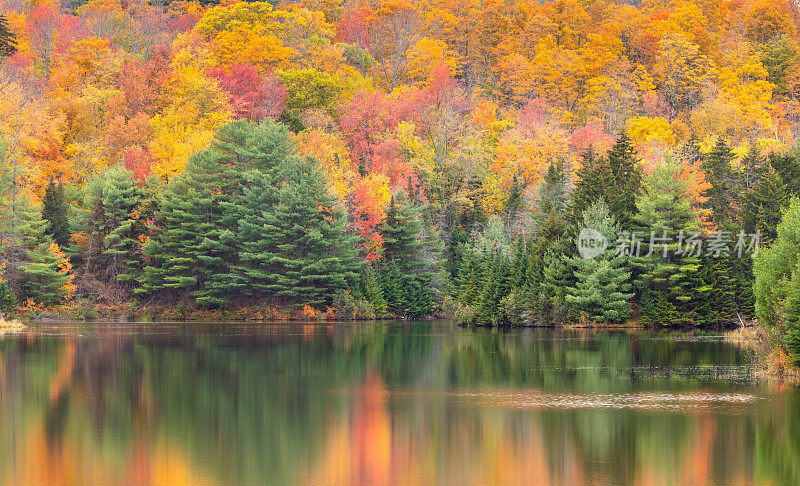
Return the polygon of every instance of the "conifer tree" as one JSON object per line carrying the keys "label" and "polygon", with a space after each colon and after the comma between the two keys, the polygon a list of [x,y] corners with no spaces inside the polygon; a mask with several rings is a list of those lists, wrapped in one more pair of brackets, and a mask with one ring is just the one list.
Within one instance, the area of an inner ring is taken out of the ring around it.
{"label": "conifer tree", "polygon": [[718,323],[719,319],[714,299],[714,286],[716,282],[712,268],[713,260],[706,255],[701,255],[699,259],[699,263],[696,271],[688,274],[686,285],[689,291],[685,294],[687,298],[682,301],[683,305],[681,311],[685,316],[685,321],[690,321],[697,326],[710,326]]}
{"label": "conifer tree", "polygon": [[[555,161],[551,162],[540,183],[537,189],[537,195],[534,210],[541,221],[553,215],[557,215],[562,216],[567,206],[569,195],[569,176],[563,159],[559,158]],[[587,163],[585,158],[594,156],[592,152],[584,153],[584,163]]]}
{"label": "conifer tree", "polygon": [[[384,272],[392,273],[386,280],[388,286],[397,288],[385,293],[389,309],[397,315],[409,317],[421,317],[433,313],[433,297],[429,290],[433,274],[432,266],[436,263],[427,261],[423,254],[426,245],[423,239],[423,229],[416,208],[402,196],[399,200],[393,197],[387,210],[385,218],[380,227],[380,231],[383,241],[382,259]],[[395,270],[400,277],[394,276]]]}
{"label": "conifer tree", "polygon": [[142,231],[141,224],[134,215],[142,196],[141,191],[136,184],[131,173],[122,167],[116,167],[106,171],[100,200],[104,217],[101,223],[101,230],[104,235],[104,252],[108,260],[106,268],[114,280],[125,282],[136,281],[142,262],[139,256],[139,236]]}
{"label": "conifer tree", "polygon": [[74,294],[73,276],[71,272],[71,266],[68,259],[60,249],[57,244],[46,240],[28,252],[28,262],[22,267],[21,292],[23,298],[30,299],[38,304],[50,306],[62,303]]}
{"label": "conifer tree", "polygon": [[379,277],[372,265],[368,264],[363,266],[361,273],[361,284],[362,296],[373,308],[377,317],[381,317],[385,315],[387,309],[387,305],[380,282]]}
{"label": "conifer tree", "polygon": [[772,153],[768,158],[768,165],[778,173],[786,188],[790,196],[800,196],[800,159],[798,159],[798,154],[795,150],[795,153],[783,154]]}
{"label": "conifer tree", "polygon": [[711,267],[714,280],[712,296],[718,322],[728,323],[737,322],[738,309],[736,305],[737,285],[734,277],[732,274],[732,266],[729,258],[713,258]]}
{"label": "conifer tree", "polygon": [[16,36],[9,28],[8,20],[4,15],[0,14],[0,58],[10,56],[16,52],[17,48]]}
{"label": "conifer tree", "polygon": [[667,157],[664,162],[657,164],[644,181],[644,190],[636,201],[638,212],[635,220],[642,239],[640,253],[630,258],[635,271],[635,284],[640,300],[640,321],[649,323],[667,325],[672,324],[675,317],[689,315],[676,312],[678,308],[691,307],[691,276],[700,269],[699,256],[690,243],[690,238],[699,232],[697,215],[691,206],[687,182],[679,177],[680,169],[674,157]]}
{"label": "conifer tree", "polygon": [[[157,237],[149,239],[143,248],[151,264],[145,267],[141,282],[140,293],[161,291],[175,298],[195,297],[199,301],[212,305],[224,303],[228,299],[220,294],[215,287],[211,292],[205,285],[207,280],[221,274],[228,275],[227,266],[211,247],[210,241],[218,239],[223,229],[221,203],[230,199],[231,195],[219,190],[227,167],[219,162],[220,156],[212,149],[206,149],[191,157],[184,173],[170,182],[159,202]],[[229,287],[228,292],[236,290]]]}
{"label": "conifer tree", "polygon": [[711,220],[720,228],[729,226],[734,222],[735,216],[734,210],[736,206],[736,201],[741,188],[741,184],[731,165],[734,155],[724,140],[720,138],[712,150],[704,159],[701,165],[710,187],[704,191],[704,195],[707,199],[704,205],[711,213]]}
{"label": "conifer tree", "polygon": [[515,220],[519,211],[522,207],[523,203],[522,189],[516,175],[512,178],[512,184],[506,202],[504,212],[504,218],[510,222]]}
{"label": "conifer tree", "polygon": [[[244,189],[243,203],[238,215],[241,231],[231,237],[233,241],[240,240],[241,273],[246,277],[248,285],[263,290],[267,296],[283,303],[317,305],[329,304],[337,290],[343,290],[357,283],[360,269],[355,238],[346,234],[344,217],[328,190],[316,161],[309,159],[288,158],[280,166],[277,175],[278,184],[256,169],[247,174],[248,183]],[[274,202],[271,207],[264,205],[265,200]]]}
{"label": "conifer tree", "polygon": [[770,166],[759,153],[757,147],[753,145],[741,162],[741,167],[742,171],[741,178],[741,186],[744,191],[750,191],[761,179]]}
{"label": "conifer tree", "polygon": [[[254,126],[242,119],[223,126],[219,131],[211,147],[191,156],[184,173],[170,183],[159,200],[157,235],[145,244],[144,251],[151,263],[145,267],[137,293],[175,292],[174,297],[194,297],[198,303],[206,305],[222,305],[234,298],[238,298],[249,281],[241,272],[239,266],[239,253],[236,243],[239,217],[236,208],[241,206],[243,186],[249,183],[245,178],[257,171],[269,178],[273,176],[279,165],[295,156],[289,133],[285,126],[269,121]],[[265,190],[270,184],[262,180]]]}
{"label": "conifer tree", "polygon": [[382,258],[388,262],[395,262],[401,270],[410,272],[416,270],[420,264],[415,257],[415,252],[423,245],[419,238],[422,228],[413,207],[404,201],[400,204],[392,197],[383,222],[380,227],[380,231],[383,241]]}
{"label": "conifer tree", "polygon": [[47,225],[41,220],[39,211],[31,204],[24,188],[16,182],[24,175],[23,166],[17,163],[8,152],[7,145],[4,138],[0,135],[0,267],[3,271],[2,277],[12,291],[19,289],[19,269],[28,259],[28,250],[41,242]]}
{"label": "conifer tree", "polygon": [[763,176],[743,197],[741,208],[741,218],[743,230],[747,233],[761,232],[762,244],[768,246],[777,235],[777,227],[780,221],[782,212],[789,203],[789,194],[786,186],[775,169],[770,167]]}
{"label": "conifer tree", "polygon": [[642,170],[633,144],[627,133],[623,131],[618,137],[606,157],[607,162],[612,178],[612,184],[601,188],[604,192],[604,197],[612,214],[623,229],[628,227],[632,221],[637,210],[636,205],[636,200],[642,188]]}
{"label": "conifer tree", "polygon": [[581,166],[577,172],[577,180],[575,184],[575,189],[572,195],[570,211],[571,222],[576,226],[581,220],[583,211],[596,201],[605,198],[605,193],[611,188],[612,180],[612,175],[606,160],[598,157],[594,151],[592,146],[589,146],[585,152],[581,154]]}
{"label": "conifer tree", "polygon": [[[573,257],[570,262],[574,270],[575,284],[567,288],[565,298],[566,302],[580,314],[595,322],[604,323],[622,323],[628,318],[630,311],[629,299],[633,296],[629,280],[630,274],[625,256],[615,256],[615,249],[612,244],[605,252],[594,258]],[[583,212],[583,228],[591,229],[603,235],[607,241],[615,242],[620,229],[603,200],[599,200]]]}
{"label": "conifer tree", "polygon": [[458,295],[459,301],[466,305],[470,305],[476,300],[484,285],[483,278],[483,267],[481,259],[473,248],[469,248],[465,253],[458,276],[457,285]]}
{"label": "conifer tree", "polygon": [[42,203],[42,220],[48,223],[46,233],[51,236],[52,240],[58,244],[60,248],[66,248],[69,244],[71,235],[69,227],[69,213],[63,185],[55,183],[53,178],[51,177],[45,191],[44,197]]}
{"label": "conifer tree", "polygon": [[588,151],[582,155],[582,166],[578,172],[578,176],[572,201],[572,220],[575,225],[579,222],[583,211],[599,199],[603,199],[611,212],[622,228],[629,228],[636,211],[635,201],[642,187],[642,170],[636,155],[635,148],[626,133],[622,132],[611,149],[604,158],[596,158],[590,147]]}
{"label": "conifer tree", "polygon": [[549,324],[559,323],[566,318],[566,290],[574,284],[572,268],[569,262],[568,244],[565,239],[560,238],[553,241],[547,248],[542,257],[542,276],[537,294],[536,310],[543,322]]}
{"label": "conifer tree", "polygon": [[403,286],[403,282],[401,274],[396,263],[397,262],[384,262],[380,274],[381,289],[386,302],[388,312],[392,315],[397,316],[405,316],[407,308],[406,301],[407,294]]}

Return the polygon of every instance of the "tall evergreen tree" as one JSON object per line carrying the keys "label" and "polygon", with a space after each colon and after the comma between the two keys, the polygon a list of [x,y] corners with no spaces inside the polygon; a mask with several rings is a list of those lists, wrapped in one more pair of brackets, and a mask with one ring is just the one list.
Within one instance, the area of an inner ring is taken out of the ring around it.
{"label": "tall evergreen tree", "polygon": [[421,263],[417,261],[415,253],[422,245],[421,237],[422,227],[415,210],[412,205],[404,201],[399,204],[392,196],[385,218],[380,227],[380,231],[383,241],[382,258],[388,262],[395,262],[402,271],[415,271]]}
{"label": "tall evergreen tree", "polygon": [[571,221],[575,226],[582,220],[582,212],[599,199],[605,199],[605,194],[612,185],[612,175],[606,160],[597,156],[592,146],[589,146],[585,152],[581,154],[581,166],[577,172],[577,179],[571,201],[570,214]]}
{"label": "tall evergreen tree", "polygon": [[0,266],[3,280],[9,282],[10,289],[17,290],[19,286],[20,268],[28,259],[28,250],[42,242],[46,224],[40,219],[40,214],[30,202],[24,187],[18,184],[18,180],[24,174],[23,168],[9,153],[5,139],[0,134]]}
{"label": "tall evergreen tree", "polygon": [[39,305],[57,305],[67,299],[74,293],[73,276],[71,272],[71,266],[68,259],[56,244],[48,239],[30,250],[28,254],[28,262],[22,266],[21,293],[23,298],[30,299]]}
{"label": "tall evergreen tree", "polygon": [[[276,299],[281,303],[319,305],[329,304],[337,290],[343,290],[357,283],[360,270],[356,239],[345,232],[345,219],[328,190],[316,160],[289,158],[281,164],[277,173],[277,182],[256,169],[248,173],[248,183],[244,190],[243,203],[238,214],[240,232],[231,239],[239,242],[241,263],[239,267],[246,280],[248,287],[261,289],[268,298]],[[271,208],[264,203],[272,202]]]}
{"label": "tall evergreen tree", "polygon": [[101,225],[104,236],[104,247],[108,262],[106,267],[113,279],[119,282],[132,282],[137,279],[142,263],[139,250],[140,246],[139,237],[143,232],[142,224],[134,214],[139,206],[142,194],[131,173],[122,167],[114,167],[105,172],[101,200],[104,218]]}
{"label": "tall evergreen tree", "polygon": [[720,228],[728,227],[734,222],[736,202],[741,189],[741,183],[731,164],[734,158],[734,154],[724,140],[720,138],[712,150],[704,159],[701,166],[706,176],[706,180],[710,185],[703,194],[707,199],[704,206],[711,211],[711,220]]}
{"label": "tall evergreen tree", "polygon": [[606,201],[611,212],[615,217],[622,228],[628,227],[637,211],[636,200],[642,188],[642,181],[643,173],[633,144],[626,132],[622,132],[618,137],[606,157],[613,181],[611,186],[604,188]]}
{"label": "tall evergreen tree", "polygon": [[688,313],[676,313],[677,309],[691,307],[691,276],[700,269],[700,255],[694,253],[689,241],[692,235],[699,232],[698,217],[691,205],[687,182],[679,177],[680,167],[674,158],[669,157],[662,163],[656,165],[644,181],[644,190],[636,202],[638,213],[636,223],[642,239],[640,252],[631,259],[635,272],[635,284],[640,300],[640,320],[647,323],[669,325],[678,316],[688,316]]}
{"label": "tall evergreen tree", "polygon": [[[551,162],[540,183],[537,189],[537,194],[534,209],[540,221],[546,219],[552,215],[557,215],[562,216],[567,207],[569,196],[569,177],[565,162],[561,157],[555,161]],[[590,148],[588,153],[584,154],[584,158],[593,156]]]}
{"label": "tall evergreen tree", "polygon": [[[570,262],[574,270],[576,283],[566,289],[565,301],[580,314],[595,322],[604,323],[622,323],[628,318],[630,311],[629,301],[633,295],[629,281],[630,275],[626,256],[615,255],[616,250],[612,244],[606,251],[594,258],[573,257]],[[619,231],[619,227],[602,199],[594,203],[583,212],[583,228],[592,229],[605,237],[607,241],[615,242]]]}
{"label": "tall evergreen tree", "polygon": [[781,179],[786,186],[788,193],[792,196],[800,196],[800,153],[796,149],[790,153],[782,154],[772,153],[768,158],[769,166],[773,168],[779,175]]}
{"label": "tall evergreen tree", "polygon": [[762,236],[762,243],[767,247],[777,235],[777,227],[780,221],[782,212],[789,203],[789,194],[786,186],[776,170],[770,167],[760,180],[742,197],[741,216],[742,226],[745,232],[750,233],[760,232]]}
{"label": "tall evergreen tree", "polygon": [[568,246],[572,246],[564,238],[558,238],[548,245],[542,256],[541,277],[538,290],[535,294],[534,309],[540,320],[546,324],[554,324],[562,322],[566,317],[566,290],[574,285],[573,273],[569,258]]}
{"label": "tall evergreen tree", "polygon": [[622,132],[606,156],[598,159],[590,149],[582,157],[582,166],[578,172],[578,176],[572,201],[572,220],[576,225],[580,220],[582,212],[597,200],[603,198],[611,212],[622,228],[629,228],[636,211],[635,201],[642,188],[642,169],[636,155],[632,142],[626,133]]}
{"label": "tall evergreen tree", "polygon": [[[194,297],[198,303],[206,305],[220,305],[240,296],[248,281],[239,269],[239,253],[236,243],[239,217],[235,208],[241,207],[243,187],[251,183],[245,178],[254,177],[255,170],[268,178],[272,177],[279,166],[295,156],[288,129],[269,120],[255,126],[239,119],[220,128],[211,147],[191,156],[185,172],[170,183],[159,200],[157,237],[149,239],[143,250],[151,263],[145,267],[137,293],[175,292],[174,297]],[[268,182],[256,177],[266,189]]]}
{"label": "tall evergreen tree", "polygon": [[10,30],[7,18],[4,15],[0,14],[0,58],[4,57],[8,57],[15,53],[17,49],[16,35]]}
{"label": "tall evergreen tree", "polygon": [[69,210],[66,199],[63,185],[55,183],[53,178],[51,177],[45,191],[45,193],[42,203],[42,219],[49,224],[46,231],[58,245],[61,248],[65,248],[69,245],[71,234],[69,227]]}
{"label": "tall evergreen tree", "polygon": [[423,239],[424,229],[415,206],[403,197],[399,199],[392,197],[386,216],[380,227],[380,233],[383,239],[382,272],[390,274],[383,279],[390,290],[384,293],[389,309],[397,315],[411,317],[420,317],[433,314],[433,296],[429,291],[434,272],[435,260],[437,251],[429,249],[426,256],[426,243]]}
{"label": "tall evergreen tree", "polygon": [[363,265],[361,273],[361,290],[362,296],[373,308],[377,317],[383,317],[386,313],[387,305],[380,282],[379,277],[377,273],[371,264]]}

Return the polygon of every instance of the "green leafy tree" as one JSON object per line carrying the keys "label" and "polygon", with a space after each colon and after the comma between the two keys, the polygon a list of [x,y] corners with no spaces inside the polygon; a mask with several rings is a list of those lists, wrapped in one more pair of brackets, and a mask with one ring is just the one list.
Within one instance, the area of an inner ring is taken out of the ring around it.
{"label": "green leafy tree", "polygon": [[795,62],[796,62],[798,54],[796,45],[788,36],[775,36],[767,42],[760,45],[758,50],[760,54],[761,60],[768,73],[767,81],[775,85],[775,95],[784,96],[788,94],[789,88],[788,77]]}
{"label": "green leafy tree", "polygon": [[786,336],[786,347],[794,363],[800,366],[800,311],[800,234],[800,199],[793,198],[783,216],[777,230],[777,237],[771,247],[760,250],[754,261],[754,280],[755,308],[758,318],[767,326]]}

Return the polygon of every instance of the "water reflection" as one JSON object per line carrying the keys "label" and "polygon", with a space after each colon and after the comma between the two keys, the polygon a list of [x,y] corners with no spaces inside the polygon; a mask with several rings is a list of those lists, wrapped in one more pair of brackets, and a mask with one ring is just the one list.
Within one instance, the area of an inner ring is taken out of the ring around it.
{"label": "water reflection", "polygon": [[123,484],[516,484],[800,484],[800,396],[797,392],[754,385],[746,354],[712,336],[677,334],[464,330],[438,322],[371,325],[179,326],[107,325],[44,326],[0,341],[0,485]]}

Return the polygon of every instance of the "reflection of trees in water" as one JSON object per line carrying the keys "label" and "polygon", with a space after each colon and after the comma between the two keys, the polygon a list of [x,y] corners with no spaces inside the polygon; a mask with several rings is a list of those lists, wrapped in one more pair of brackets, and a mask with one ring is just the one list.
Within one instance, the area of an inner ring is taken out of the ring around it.
{"label": "reflection of trees in water", "polygon": [[674,477],[676,483],[747,480],[753,453],[758,452],[755,471],[767,479],[774,470],[791,479],[799,478],[797,455],[798,415],[787,414],[784,401],[776,402],[766,416],[724,416],[707,409],[684,414],[602,409],[513,409],[485,397],[479,404],[458,394],[518,390],[528,394],[579,393],[628,393],[644,390],[749,389],[726,371],[744,360],[734,348],[713,340],[653,339],[647,334],[528,331],[507,333],[494,330],[455,330],[438,322],[400,325],[197,327],[74,332],[63,338],[40,336],[0,340],[0,484],[9,484],[10,473],[35,475],[45,462],[64,469],[61,481],[54,471],[47,484],[67,482],[66,478],[104,477],[103,485],[158,477],[167,483],[189,478],[239,484],[284,483],[376,483],[388,477],[403,485],[422,478],[464,482],[521,482],[532,477],[555,483],[648,484]]}

